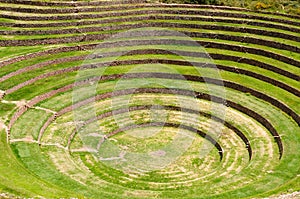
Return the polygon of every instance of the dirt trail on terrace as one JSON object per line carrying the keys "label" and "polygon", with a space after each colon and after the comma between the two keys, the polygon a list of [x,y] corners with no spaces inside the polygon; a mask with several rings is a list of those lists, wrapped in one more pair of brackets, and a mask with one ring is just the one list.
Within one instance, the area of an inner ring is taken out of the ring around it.
{"label": "dirt trail on terrace", "polygon": [[2,129],[7,130],[8,128],[0,118],[0,132]]}
{"label": "dirt trail on terrace", "polygon": [[[296,192],[295,192],[288,194],[278,196],[262,198],[265,199],[300,199],[300,191]],[[255,199],[259,199],[257,198],[252,198]]]}

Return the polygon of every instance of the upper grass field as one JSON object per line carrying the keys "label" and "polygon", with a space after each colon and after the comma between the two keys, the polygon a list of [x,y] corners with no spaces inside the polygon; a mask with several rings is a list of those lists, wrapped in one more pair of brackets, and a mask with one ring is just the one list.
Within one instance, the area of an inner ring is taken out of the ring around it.
{"label": "upper grass field", "polygon": [[292,194],[299,198],[300,184],[300,16],[293,12],[267,12],[236,7],[182,4],[165,4],[154,1],[132,0],[59,1],[49,0],[0,0],[0,197],[9,198],[141,198],[254,199]]}

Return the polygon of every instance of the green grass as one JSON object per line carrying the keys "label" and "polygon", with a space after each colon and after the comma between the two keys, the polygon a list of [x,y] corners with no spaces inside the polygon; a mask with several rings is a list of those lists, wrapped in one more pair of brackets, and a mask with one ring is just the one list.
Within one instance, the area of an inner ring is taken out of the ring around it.
{"label": "green grass", "polygon": [[[41,35],[35,35],[31,36],[25,35],[27,36],[11,35],[5,35],[0,38],[0,39],[5,40],[18,40],[39,39],[47,39],[65,37],[72,37],[79,36],[82,34],[80,33],[75,33],[71,34],[61,34]],[[247,37],[251,38],[251,37],[268,41],[272,41],[280,43],[282,43],[293,46],[298,46],[300,42],[291,41],[286,39],[267,37],[269,36],[263,36],[251,34],[247,34]],[[187,31],[188,32],[208,33],[212,33],[212,31],[210,30],[204,30],[181,28],[171,28],[174,30],[181,32]],[[92,32],[85,33],[89,35],[98,34],[104,34],[119,33],[123,31],[121,30],[110,30],[106,31]],[[215,31],[214,29],[213,33],[216,34],[230,34],[234,36],[245,36],[245,33],[241,33],[226,31]],[[280,52],[284,50],[278,49],[279,50],[275,49]],[[202,39],[200,38],[199,38],[197,39]]]}
{"label": "green grass", "polygon": [[[267,83],[263,83],[260,81],[253,78],[239,75],[233,73],[220,71],[220,74],[224,80],[228,80],[234,82],[236,82],[247,87],[251,87],[255,90],[260,90],[270,96],[274,96],[275,98],[280,100],[288,105],[295,108],[295,111],[300,110],[297,101],[298,101],[297,97],[292,95],[285,91],[281,89],[280,93],[277,88]],[[56,76],[50,77],[45,80],[40,80],[11,94],[6,96],[6,99],[16,98],[21,99],[29,99],[36,95],[41,94],[42,89],[44,92],[53,89],[53,87],[60,85],[64,85],[73,81],[69,79],[67,80],[60,78],[65,75]],[[199,68],[196,70],[190,67],[178,66],[173,68],[181,74],[196,74],[196,75],[200,73],[205,74],[204,76],[210,77],[210,73],[212,78],[216,78],[213,76],[216,74],[209,72],[215,70],[209,69],[203,69]],[[46,87],[41,88],[40,85],[44,83],[44,81],[49,81],[54,83],[48,88]],[[112,73],[106,73],[108,74],[112,74],[120,72],[120,70],[112,70]],[[157,55],[159,56],[154,56],[157,58],[161,57],[170,58],[175,57],[173,56],[170,57],[164,56]],[[119,60],[128,60],[130,57],[123,57]],[[167,84],[170,85],[173,80],[166,80]],[[28,90],[33,90],[36,92],[28,92]],[[73,72],[68,74],[74,74],[75,78],[75,73]],[[258,85],[261,85],[260,89],[258,89]],[[139,56],[135,56],[135,58],[139,58]],[[150,57],[154,58],[150,54],[149,58]],[[146,59],[148,57],[142,56]],[[282,93],[286,93],[283,96]],[[127,68],[126,71],[130,68]],[[25,80],[21,80],[21,82]]]}
{"label": "green grass", "polygon": [[[78,72],[71,72],[44,78],[6,95],[0,103],[0,192],[28,198],[42,197],[47,198],[128,198],[132,199],[151,198],[197,198],[201,199],[262,198],[289,192],[299,191],[299,167],[300,155],[298,151],[300,143],[299,126],[292,118],[277,107],[260,98],[230,88],[199,82],[152,78],[141,78],[101,81],[90,87],[95,93],[86,91],[84,86],[58,93],[36,104],[24,112],[12,125],[12,129],[6,129],[11,119],[20,108],[19,104],[25,100],[29,101],[35,97],[73,83],[99,74],[108,75],[141,72],[162,72],[215,78],[235,83],[260,92],[281,102],[300,115],[299,97],[269,83],[241,74],[207,68],[198,68],[187,66],[151,64],[122,65],[86,70],[86,75],[78,76]],[[284,146],[283,156],[280,161],[278,147],[272,135],[265,126],[246,114],[229,107],[225,108],[224,120],[241,131],[250,142],[252,149],[252,159],[250,160],[245,144],[231,128],[224,127],[218,139],[215,124],[211,118],[180,111],[136,110],[126,114],[116,114],[85,125],[71,138],[76,129],[76,122],[83,122],[93,117],[129,106],[153,105],[181,107],[196,110],[215,116],[220,116],[215,103],[191,97],[168,94],[139,93],[108,98],[80,106],[77,110],[70,109],[51,122],[43,134],[38,145],[37,141],[41,128],[48,119],[56,112],[95,95],[130,88],[166,88],[164,87],[186,89],[209,94],[224,88],[225,99],[234,102],[256,112],[268,121],[280,135]],[[171,55],[143,54],[145,55],[127,55],[120,57],[108,57],[91,60],[73,61],[43,66],[12,77],[0,83],[0,90],[7,90],[35,77],[52,72],[85,64],[107,62],[116,59],[120,61],[154,59],[206,62],[229,67],[246,70],[271,78],[299,90],[300,86],[299,82],[266,69],[238,62]],[[149,49],[180,50],[188,52],[203,52],[228,55],[259,61],[300,76],[299,67],[260,55],[235,51],[193,46],[168,44],[160,45],[108,47],[100,51],[105,53]],[[194,133],[185,130],[178,134],[179,128],[163,127],[151,127],[135,128],[121,132],[105,140],[98,152],[87,152],[97,147],[100,139],[95,133],[107,134],[120,128],[120,124],[125,125],[153,122],[181,123],[200,130],[215,138],[224,150],[222,162],[219,153],[211,143]],[[280,18],[299,23],[299,19],[249,11],[234,11],[204,8],[189,10],[248,14],[252,16],[265,16],[271,20],[235,19],[245,21],[245,24],[217,23],[197,21],[151,20],[147,22],[165,22],[240,27],[274,31],[299,36],[298,33],[262,27],[246,25],[248,21],[269,23],[290,27],[296,27],[271,21]],[[94,50],[55,53],[16,62],[0,68],[0,77],[36,64],[58,59],[91,54]],[[5,60],[22,55],[65,46],[78,46],[78,42],[54,45],[32,46],[0,47],[0,60]],[[208,38],[192,38],[196,41],[249,47],[275,53],[300,62],[300,54],[266,46]],[[273,41],[298,47],[300,42],[238,32],[207,30],[199,30],[191,28],[169,28],[184,32],[213,33],[261,39],[267,41]],[[60,38],[65,35],[50,35],[14,36],[2,37],[4,39]],[[174,159],[162,168],[158,166],[170,160],[156,158],[156,150],[162,150]],[[172,36],[155,37],[141,36],[133,39],[148,40],[170,39],[179,40],[188,38]],[[187,10],[187,8],[142,8],[117,11],[129,13],[136,10]],[[58,21],[21,21],[1,18],[0,22],[27,23],[52,23]],[[7,12],[0,11],[4,14],[30,16],[49,16],[42,14]],[[52,27],[20,29],[5,26],[2,30],[48,30]],[[99,26],[142,23],[146,21],[126,21],[128,22],[99,24]],[[129,41],[133,38],[112,38],[103,42]],[[0,3],[0,5],[18,7],[18,4],[8,4]],[[39,6],[30,6],[20,5],[20,7],[36,8]],[[98,33],[117,33],[118,31],[106,31]],[[79,43],[88,45],[97,41]],[[177,16],[166,14],[159,14],[159,16]],[[80,20],[62,20],[75,22]],[[148,28],[155,31],[160,28]],[[187,142],[193,136],[193,142]]]}
{"label": "green grass", "polygon": [[[42,28],[44,27],[39,28],[39,30],[48,29],[51,27],[51,23],[57,23],[57,21],[26,21],[14,20],[10,19],[0,18],[0,22],[8,22],[26,24],[35,24],[39,23],[46,24],[44,23],[49,24],[50,27],[48,27]],[[279,25],[285,27],[292,27],[292,25],[279,23],[278,22],[270,21],[266,22],[261,20],[251,19],[242,19],[243,23],[243,25],[247,25],[248,22],[261,22],[270,24]],[[137,17],[157,16],[166,16],[173,17],[177,15],[171,14],[153,14],[149,13],[149,15],[142,15],[144,14],[136,15],[131,15],[121,17],[123,18],[129,18],[134,16]],[[105,17],[101,18],[97,18],[85,19],[85,21],[95,21],[111,19],[118,19],[118,17]],[[76,22],[79,20],[60,20],[59,22],[63,23],[64,22]],[[227,17],[227,19],[239,21],[241,19],[235,18]],[[219,19],[223,19],[225,18],[221,17],[214,16],[213,20],[214,19],[218,20]],[[180,16],[187,17],[193,17],[193,15],[187,15],[183,14]],[[83,27],[87,27],[92,26],[94,25],[84,25],[86,26],[81,26]],[[200,17],[207,18],[211,18],[207,16],[202,16]],[[233,23],[229,24],[232,26],[237,26]],[[276,31],[280,31],[282,30],[275,29],[271,29]],[[36,28],[28,28],[28,30],[34,29]],[[193,20],[188,22],[193,23]],[[75,27],[81,27],[80,25]],[[60,28],[64,29],[64,26]],[[218,23],[219,24],[223,24],[219,22]],[[266,28],[260,27],[261,28],[265,29]],[[215,22],[213,23],[217,23],[217,22]],[[241,25],[236,25],[239,26]],[[70,27],[65,27],[68,28]],[[20,29],[19,27],[18,30]]]}
{"label": "green grass", "polygon": [[[68,26],[59,28],[62,30],[67,29],[85,28],[92,27],[99,27],[114,26],[119,25],[142,24],[148,22],[157,23],[155,22],[173,23],[177,23],[181,24],[183,23],[203,25],[216,25],[222,27],[222,26],[229,27],[241,27],[241,25],[241,24],[230,23],[216,22],[195,21],[174,20],[171,20],[170,19],[166,20],[141,20],[133,21],[121,22],[107,23],[79,26]],[[1,27],[6,29],[4,30],[14,31],[18,31],[22,30],[26,31],[41,30],[53,30],[56,28],[54,27],[30,28],[10,27]],[[297,36],[299,36],[299,34],[294,32],[272,28],[263,27],[259,27],[260,30],[273,31],[292,35]],[[246,21],[242,26],[245,28],[256,29],[258,29],[258,26],[248,25]]]}
{"label": "green grass", "polygon": [[0,134],[1,138],[0,153],[1,160],[7,160],[5,161],[1,161],[0,167],[1,173],[1,181],[0,186],[2,191],[11,193],[15,195],[21,195],[25,197],[29,197],[35,195],[44,195],[47,197],[54,197],[60,195],[70,196],[66,190],[62,190],[57,186],[53,184],[52,185],[40,178],[38,178],[31,172],[19,162],[20,155],[18,155],[16,148],[11,146],[6,143],[6,135],[2,129]]}
{"label": "green grass", "polygon": [[28,138],[29,137],[35,140],[37,140],[38,136],[38,133],[43,124],[50,115],[50,114],[42,110],[30,110],[27,112],[21,117],[13,127],[11,131],[11,138],[14,139]]}
{"label": "green grass", "polygon": [[[183,10],[187,10],[187,8],[174,7],[168,8],[160,8],[158,5],[158,7],[132,8],[127,9],[125,12],[128,12],[140,10]],[[49,14],[28,13],[9,12],[3,11],[2,11],[3,14],[8,14],[15,16],[21,15],[24,16],[49,16]],[[255,12],[239,11],[231,10],[233,11],[229,11],[230,13],[247,14],[255,16],[267,16],[267,14],[259,13]],[[272,15],[272,18],[283,19],[289,20],[292,21],[297,21],[297,19],[295,19],[283,16]],[[97,12],[96,11],[97,14],[106,13],[124,13],[124,10],[117,10],[119,11],[114,10],[113,11]],[[65,16],[72,15],[72,12],[71,14],[69,13],[65,14],[65,13],[57,13],[53,14],[50,15],[54,16]],[[190,11],[196,10],[200,11],[202,10],[204,11],[208,9],[206,8],[188,8],[188,10],[192,10]],[[210,12],[229,12],[226,10],[219,9],[216,11],[210,10]],[[84,12],[84,14],[95,14],[95,12]]]}
{"label": "green grass", "polygon": [[299,9],[299,1],[295,0],[266,0],[256,1],[246,0],[242,1],[236,0],[200,0],[196,1],[186,0],[161,0],[161,2],[174,3],[198,3],[216,5],[223,5],[227,6],[240,7],[250,9],[256,11],[269,11],[276,12],[293,14],[298,15],[300,14]]}

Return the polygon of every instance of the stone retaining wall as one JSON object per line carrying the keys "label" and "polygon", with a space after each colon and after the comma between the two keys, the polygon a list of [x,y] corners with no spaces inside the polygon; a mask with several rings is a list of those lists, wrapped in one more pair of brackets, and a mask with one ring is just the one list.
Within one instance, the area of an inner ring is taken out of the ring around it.
{"label": "stone retaining wall", "polygon": [[[252,15],[235,13],[229,12],[214,12],[203,10],[175,10],[177,9],[171,10],[163,9],[161,10],[136,10],[124,12],[93,14],[68,15],[56,16],[55,15],[49,16],[25,16],[19,15],[17,16],[5,14],[0,14],[0,18],[4,18],[11,19],[27,21],[42,21],[40,20],[47,21],[67,20],[84,19],[98,18],[109,17],[117,17],[135,15],[161,14],[187,15],[204,16],[226,17],[233,18],[246,19],[250,19],[275,22],[291,25],[298,27],[300,26],[300,22],[292,21],[283,19],[275,18],[268,18],[270,17]],[[158,5],[156,6],[160,8],[164,6]]]}
{"label": "stone retaining wall", "polygon": [[0,22],[0,26],[12,27],[29,28],[52,27],[56,27],[79,26],[92,25],[108,23],[124,22],[131,21],[154,20],[177,20],[194,21],[217,22],[226,23],[239,24],[243,25],[245,24],[253,26],[262,27],[272,28],[277,29],[289,31],[297,33],[300,32],[300,29],[298,28],[277,24],[262,22],[252,21],[248,21],[241,19],[230,19],[210,18],[198,16],[184,16],[176,15],[172,16],[156,15],[149,15],[147,16],[131,16],[124,18],[98,19],[100,20],[86,21],[64,22],[42,23],[12,23]]}
{"label": "stone retaining wall", "polygon": [[[0,31],[0,34],[5,35],[40,35],[63,34],[69,34],[86,33],[93,32],[110,31],[131,29],[135,29],[141,27],[141,28],[146,27],[159,27],[166,28],[164,27],[177,28],[189,28],[203,30],[201,29],[208,30],[230,31],[233,32],[246,33],[280,38],[298,42],[300,42],[300,37],[283,33],[272,31],[262,30],[249,28],[225,26],[209,25],[194,24],[165,22],[149,22],[145,21],[137,24],[131,25],[110,25],[99,27],[86,27],[82,28],[60,29],[62,30],[57,29],[53,30],[35,30],[29,31],[31,30],[11,31]],[[254,39],[260,42],[260,44],[263,40],[265,44],[267,42],[264,40],[252,38],[248,41],[246,36],[245,38],[246,42],[252,41]],[[276,48],[284,46],[287,48],[287,46],[292,47],[281,43],[279,43],[275,46]],[[293,48],[298,49],[297,46]],[[239,36],[239,41],[241,40]],[[300,52],[299,50],[295,52]]]}

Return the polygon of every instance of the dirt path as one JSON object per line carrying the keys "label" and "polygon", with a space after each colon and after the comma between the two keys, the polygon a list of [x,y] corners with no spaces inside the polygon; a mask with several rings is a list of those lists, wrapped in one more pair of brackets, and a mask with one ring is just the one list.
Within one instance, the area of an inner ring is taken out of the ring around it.
{"label": "dirt path", "polygon": [[8,128],[9,130],[8,126],[6,126],[4,122],[3,123],[2,119],[0,119],[0,132],[3,128],[4,129],[7,137],[7,144],[9,141],[8,135],[9,131]]}
{"label": "dirt path", "polygon": [[56,111],[49,109],[41,107],[35,106],[36,107],[31,107],[38,110],[42,110],[48,112],[46,113],[51,113],[55,114],[56,112]]}
{"label": "dirt path", "polygon": [[[294,192],[289,194],[284,194],[277,196],[270,197],[264,198],[262,199],[300,199],[300,191],[296,191],[298,192]],[[255,199],[260,199],[258,198],[252,198]]]}

